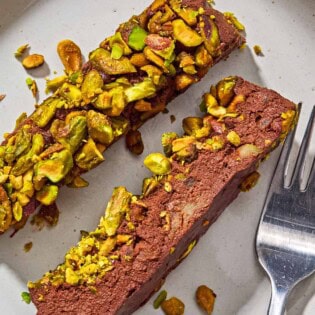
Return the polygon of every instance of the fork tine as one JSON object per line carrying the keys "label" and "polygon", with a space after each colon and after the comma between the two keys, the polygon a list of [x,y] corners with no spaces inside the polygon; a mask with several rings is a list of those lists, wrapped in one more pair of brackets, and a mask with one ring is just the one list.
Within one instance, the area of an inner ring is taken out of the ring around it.
{"label": "fork tine", "polygon": [[[305,168],[307,160],[307,155],[308,151],[314,123],[315,111],[315,106],[314,106],[309,119],[303,138],[298,155],[298,157],[297,161],[295,165],[293,176],[291,183],[291,186],[296,185],[301,187],[301,189],[303,192],[306,188],[306,187],[305,183],[303,188],[301,185],[303,183],[303,179],[305,176]],[[307,179],[306,182],[307,184]]]}

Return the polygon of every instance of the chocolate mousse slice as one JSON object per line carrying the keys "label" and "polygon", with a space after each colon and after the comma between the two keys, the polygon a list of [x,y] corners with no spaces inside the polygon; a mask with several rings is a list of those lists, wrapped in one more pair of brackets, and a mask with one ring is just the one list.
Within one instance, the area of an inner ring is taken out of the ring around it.
{"label": "chocolate mousse slice", "polygon": [[153,173],[152,177],[144,179],[142,196],[135,196],[123,187],[115,188],[104,215],[95,230],[83,236],[77,245],[69,250],[63,263],[54,270],[46,273],[40,280],[28,284],[32,301],[36,306],[39,314],[130,314],[146,302],[159,286],[170,271],[187,256],[200,238],[228,205],[235,199],[241,190],[248,190],[256,183],[259,176],[256,170],[260,161],[282,141],[294,126],[297,119],[296,105],[271,90],[257,86],[238,77],[227,77],[211,88],[210,93],[205,94],[201,108],[207,112],[203,118],[189,117],[183,120],[184,137],[173,133],[163,134],[162,141],[165,154],[153,153],[145,158],[144,163]]}

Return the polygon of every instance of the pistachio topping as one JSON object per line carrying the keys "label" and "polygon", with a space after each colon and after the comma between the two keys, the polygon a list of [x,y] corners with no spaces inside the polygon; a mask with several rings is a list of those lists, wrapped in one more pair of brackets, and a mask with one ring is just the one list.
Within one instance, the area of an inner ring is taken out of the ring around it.
{"label": "pistachio topping", "polygon": [[[211,66],[220,59],[221,40],[216,22],[206,10],[193,8],[179,0],[158,0],[151,5],[150,10],[132,18],[128,22],[121,24],[116,32],[104,40],[97,49],[93,50],[84,65],[80,47],[70,39],[61,40],[57,46],[57,52],[64,67],[65,74],[46,80],[46,93],[53,93],[45,100],[36,106],[35,111],[28,117],[25,113],[17,120],[14,132],[6,134],[4,144],[0,146],[0,184],[7,193],[8,202],[1,206],[0,215],[0,231],[4,231],[23,217],[23,209],[34,199],[48,205],[55,201],[62,185],[77,188],[89,185],[79,176],[104,161],[103,152],[121,136],[127,134],[126,140],[127,148],[136,154],[141,154],[143,150],[141,135],[136,130],[149,118],[164,110],[170,100],[203,77]],[[166,155],[185,162],[196,157],[198,140],[204,144],[204,138],[209,138],[212,131],[210,124],[206,125],[199,118],[188,118],[183,123],[187,138],[173,142],[178,138],[174,133],[163,137],[163,147]],[[213,96],[218,106],[207,105],[208,112],[216,118],[223,119],[228,114],[234,114],[225,103],[233,93],[229,93],[229,88],[224,88],[225,99],[222,100],[220,89]],[[170,171],[171,163],[167,157],[151,157],[145,160],[155,175],[165,175]],[[26,56],[27,44],[17,48],[16,57],[25,57],[22,62],[25,68],[30,69],[40,66],[45,61],[43,56],[36,54]],[[144,186],[144,194],[152,191],[160,179],[149,179]],[[32,79],[28,79],[27,83],[34,97],[38,96],[36,82]],[[242,38],[236,37],[240,43]]]}
{"label": "pistachio topping", "polygon": [[213,311],[216,295],[213,291],[205,285],[202,285],[198,287],[195,294],[197,303],[200,307],[202,309],[209,315],[211,315]]}
{"label": "pistachio topping", "polygon": [[168,173],[171,169],[171,163],[167,157],[160,153],[151,153],[146,157],[144,161],[144,165],[153,173],[157,175],[164,175]]}

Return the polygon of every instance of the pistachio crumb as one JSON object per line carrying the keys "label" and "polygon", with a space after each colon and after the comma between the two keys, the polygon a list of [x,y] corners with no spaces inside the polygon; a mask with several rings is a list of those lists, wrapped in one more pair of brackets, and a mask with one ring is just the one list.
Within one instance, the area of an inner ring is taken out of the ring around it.
{"label": "pistachio crumb", "polygon": [[166,300],[167,296],[167,292],[166,290],[162,290],[158,295],[156,299],[154,300],[153,305],[154,309],[158,309],[165,300]]}
{"label": "pistachio crumb", "polygon": [[202,285],[198,287],[196,293],[196,299],[197,303],[208,315],[212,314],[212,313],[214,306],[216,295],[213,291],[205,285]]}
{"label": "pistachio crumb", "polygon": [[19,58],[20,57],[22,56],[25,51],[29,48],[29,44],[24,44],[17,48],[16,52],[14,53],[15,57]]}
{"label": "pistachio crumb", "polygon": [[6,96],[6,94],[0,94],[0,103]]}
{"label": "pistachio crumb", "polygon": [[22,299],[25,303],[30,304],[31,300],[31,298],[29,292],[22,292],[21,295]]}
{"label": "pistachio crumb", "polygon": [[171,123],[173,123],[177,120],[176,119],[175,115],[170,115],[170,119]]}
{"label": "pistachio crumb", "polygon": [[24,245],[24,250],[26,253],[30,251],[32,249],[33,243],[34,242],[29,242]]}
{"label": "pistachio crumb", "polygon": [[259,56],[264,56],[261,46],[257,45],[253,46],[253,49],[256,55]]}
{"label": "pistachio crumb", "polygon": [[36,98],[38,91],[38,89],[36,81],[32,79],[29,76],[26,80],[26,83],[28,87],[31,91],[34,98]]}

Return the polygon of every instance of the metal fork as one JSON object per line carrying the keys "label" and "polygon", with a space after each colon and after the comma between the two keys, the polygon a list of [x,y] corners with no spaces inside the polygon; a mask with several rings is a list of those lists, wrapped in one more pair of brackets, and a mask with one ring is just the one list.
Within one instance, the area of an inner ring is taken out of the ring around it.
{"label": "metal fork", "polygon": [[280,315],[284,314],[286,302],[291,291],[296,284],[312,274],[315,270],[315,163],[313,162],[311,173],[306,186],[301,188],[301,183],[305,181],[305,172],[306,158],[309,148],[312,131],[314,128],[315,107],[314,105],[299,151],[298,157],[294,169],[292,179],[288,179],[288,174],[289,155],[293,144],[295,131],[290,134],[286,140],[281,153],[265,202],[262,215],[256,237],[256,249],[259,261],[267,273],[270,279],[272,288],[272,293],[268,313],[270,315]]}

